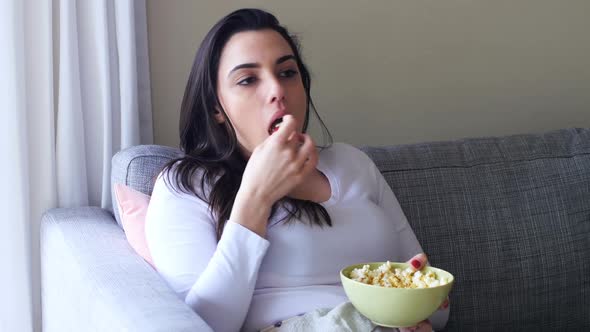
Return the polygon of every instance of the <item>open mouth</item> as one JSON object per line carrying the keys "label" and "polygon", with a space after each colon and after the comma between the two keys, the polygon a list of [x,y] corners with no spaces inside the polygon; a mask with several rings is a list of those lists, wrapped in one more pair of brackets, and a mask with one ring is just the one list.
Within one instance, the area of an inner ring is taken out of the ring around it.
{"label": "open mouth", "polygon": [[271,135],[279,129],[280,125],[281,124],[283,120],[281,116],[280,118],[278,118],[272,122],[268,130],[269,135]]}

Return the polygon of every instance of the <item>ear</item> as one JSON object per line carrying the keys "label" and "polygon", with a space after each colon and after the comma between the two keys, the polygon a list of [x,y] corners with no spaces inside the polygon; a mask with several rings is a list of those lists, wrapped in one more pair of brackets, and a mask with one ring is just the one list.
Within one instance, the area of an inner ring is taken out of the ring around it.
{"label": "ear", "polygon": [[215,108],[214,115],[215,119],[219,125],[225,122],[225,118],[224,114],[217,105]]}

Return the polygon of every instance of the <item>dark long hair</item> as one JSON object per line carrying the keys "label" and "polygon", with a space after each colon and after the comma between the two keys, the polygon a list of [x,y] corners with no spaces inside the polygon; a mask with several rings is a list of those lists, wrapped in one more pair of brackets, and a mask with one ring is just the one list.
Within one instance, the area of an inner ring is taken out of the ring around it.
{"label": "dark long hair", "polygon": [[[188,80],[181,107],[180,120],[180,147],[185,156],[170,161],[162,168],[166,175],[164,179],[169,186],[174,182],[173,188],[196,196],[207,203],[212,216],[217,222],[217,239],[219,240],[226,222],[229,218],[242,178],[243,173],[247,162],[240,152],[235,131],[229,120],[222,125],[218,124],[214,116],[216,110],[223,110],[217,95],[217,75],[221,53],[228,40],[236,33],[245,31],[269,29],[276,31],[288,42],[296,60],[307,98],[307,108],[303,128],[304,133],[308,126],[310,109],[313,109],[321,127],[326,147],[332,144],[332,137],[314,107],[310,92],[311,81],[310,74],[301,59],[297,40],[278,21],[272,14],[258,9],[240,9],[229,14],[214,25],[202,42],[196,54]],[[311,224],[332,226],[330,216],[323,206],[315,202],[285,197],[271,207],[271,217],[276,213],[279,205],[284,207],[288,213],[279,221],[289,221],[295,218],[299,220],[304,212]],[[175,181],[169,181],[172,173]],[[195,183],[195,176],[201,180]]]}

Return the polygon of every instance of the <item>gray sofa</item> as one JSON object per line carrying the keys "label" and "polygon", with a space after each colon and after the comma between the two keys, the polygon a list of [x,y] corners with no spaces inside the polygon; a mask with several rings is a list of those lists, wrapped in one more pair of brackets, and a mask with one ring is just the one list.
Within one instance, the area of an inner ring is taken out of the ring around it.
{"label": "gray sofa", "polygon": [[[363,147],[364,151],[373,159],[391,186],[433,265],[453,272],[457,282],[451,294],[451,314],[446,331],[526,331],[561,330],[578,331],[590,329],[590,182],[590,129],[569,128],[544,133],[483,138],[382,147]],[[178,298],[151,267],[133,252],[118,222],[117,213],[96,207],[52,209],[43,216],[41,236],[43,332],[86,331],[209,331],[207,324]],[[112,179],[149,194],[152,188],[153,176],[164,162],[181,153],[176,149],[158,146],[138,146],[120,152],[113,158]]]}

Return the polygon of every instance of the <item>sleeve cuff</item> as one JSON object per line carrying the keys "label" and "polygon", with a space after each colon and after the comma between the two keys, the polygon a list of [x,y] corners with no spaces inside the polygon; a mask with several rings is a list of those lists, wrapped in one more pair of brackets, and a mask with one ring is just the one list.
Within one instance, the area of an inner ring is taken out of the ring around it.
{"label": "sleeve cuff", "polygon": [[[233,262],[234,268],[239,266],[241,273],[249,272],[254,278],[270,244],[270,242],[247,228],[235,222],[228,220],[224,229],[223,234],[218,244],[218,250],[229,262]],[[229,258],[234,257],[238,259]]]}
{"label": "sleeve cuff", "polygon": [[224,229],[224,233],[231,234],[230,238],[231,237],[235,237],[248,240],[248,241],[253,243],[258,242],[259,245],[265,244],[267,248],[270,242],[256,233],[236,222],[228,220],[226,224]]}

